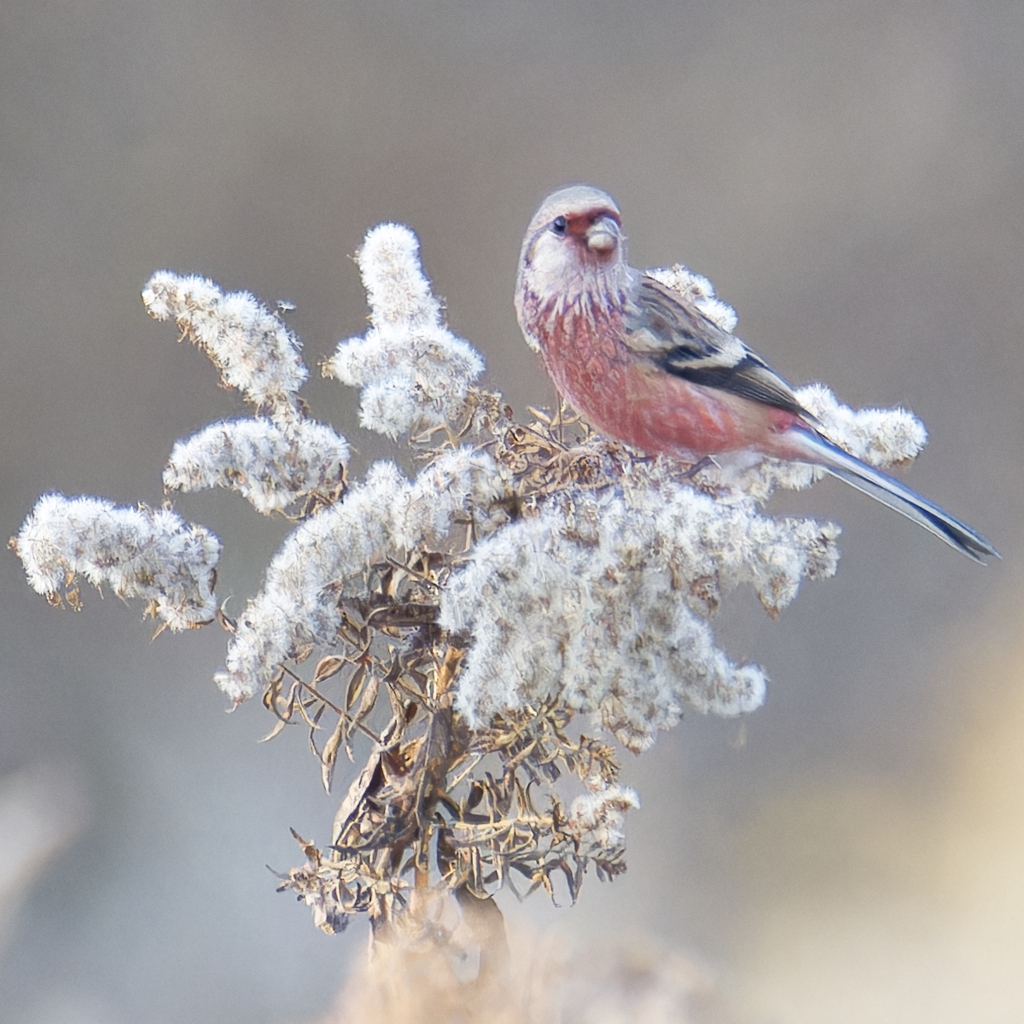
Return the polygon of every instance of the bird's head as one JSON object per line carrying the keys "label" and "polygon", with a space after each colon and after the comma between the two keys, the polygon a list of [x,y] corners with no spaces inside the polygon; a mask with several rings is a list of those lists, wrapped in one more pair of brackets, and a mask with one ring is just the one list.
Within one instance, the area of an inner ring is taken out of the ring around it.
{"label": "bird's head", "polygon": [[524,238],[519,265],[519,291],[527,286],[535,295],[571,294],[589,287],[595,278],[602,278],[626,267],[625,238],[621,226],[621,215],[616,203],[607,193],[588,185],[573,185],[554,192],[542,204],[532,220]]}
{"label": "bird's head", "polygon": [[615,202],[607,193],[588,185],[573,185],[554,192],[544,201],[533,218],[525,236],[520,259],[520,267],[540,271],[547,267],[562,269],[584,265],[601,266],[617,260],[625,261],[624,246],[625,237],[621,228],[621,214]]}

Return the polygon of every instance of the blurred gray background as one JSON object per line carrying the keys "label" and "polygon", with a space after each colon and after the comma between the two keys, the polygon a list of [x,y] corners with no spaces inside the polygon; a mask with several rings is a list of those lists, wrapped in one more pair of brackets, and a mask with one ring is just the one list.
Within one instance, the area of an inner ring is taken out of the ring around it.
{"label": "blurred gray background", "polygon": [[[365,302],[352,256],[367,228],[386,218],[411,224],[454,329],[486,354],[488,379],[518,409],[552,402],[552,388],[516,328],[511,297],[521,231],[548,190],[581,179],[609,190],[622,206],[635,265],[682,262],[707,275],[740,314],[740,333],[794,383],[823,379],[850,405],[907,405],[926,421],[932,441],[906,479],[992,539],[1005,560],[984,570],[852,489],[830,480],[771,507],[832,517],[844,527],[839,577],[807,588],[774,624],[742,593],[723,612],[718,635],[734,657],[764,664],[772,680],[767,706],[742,723],[690,718],[624,771],[645,802],[629,822],[629,874],[608,886],[591,879],[574,910],[505,901],[515,926],[563,930],[570,941],[636,936],[692,955],[713,981],[720,1019],[751,1021],[1022,1020],[1024,793],[1021,613],[1024,319],[1024,6],[1017,2],[584,0],[312,0],[299,4],[218,0],[5,0],[0,8],[0,284],[2,528],[9,537],[44,490],[160,502],[160,470],[173,442],[212,420],[244,411],[203,356],[145,315],[137,294],[155,268],[201,273],[269,300],[290,299],[311,367],[364,324]],[[323,842],[334,810],[299,730],[257,746],[272,721],[256,703],[228,716],[212,682],[226,639],[217,629],[154,640],[138,609],[86,591],[81,614],[51,609],[25,586],[19,562],[9,552],[0,565],[0,780],[44,772],[69,841],[38,875],[2,934],[0,1021],[27,1024],[305,1021],[324,1014],[365,945],[365,924],[326,938],[267,872],[301,862],[287,827]],[[177,509],[215,529],[226,544],[218,591],[242,602],[285,531],[230,494],[186,496]],[[354,393],[315,377],[303,394],[359,447],[355,472],[389,449],[356,426]]]}

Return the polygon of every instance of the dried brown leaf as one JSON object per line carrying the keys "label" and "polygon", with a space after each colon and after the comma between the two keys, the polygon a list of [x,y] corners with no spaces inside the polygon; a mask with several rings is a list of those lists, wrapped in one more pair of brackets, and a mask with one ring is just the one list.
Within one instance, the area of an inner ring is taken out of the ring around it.
{"label": "dried brown leaf", "polygon": [[317,685],[332,677],[338,673],[346,663],[345,659],[335,656],[324,656],[317,664],[312,680],[313,684]]}
{"label": "dried brown leaf", "polygon": [[344,713],[338,716],[337,725],[326,742],[321,753],[321,775],[325,790],[329,794],[338,750],[344,739],[346,733],[347,717]]}
{"label": "dried brown leaf", "polygon": [[346,710],[350,710],[360,694],[367,675],[367,664],[361,661],[356,667],[349,679],[346,689],[345,706]]}
{"label": "dried brown leaf", "polygon": [[384,749],[378,746],[373,749],[366,764],[357,777],[352,783],[335,816],[332,831],[332,843],[339,845],[342,841],[344,832],[373,784],[376,777],[379,781],[379,773]]}
{"label": "dried brown leaf", "polygon": [[308,860],[318,865],[321,859],[321,854],[317,847],[309,841],[301,837],[294,828],[290,828],[290,832],[299,844]]}
{"label": "dried brown leaf", "polygon": [[289,724],[287,720],[283,718],[279,718],[274,727],[264,736],[257,742],[264,743],[274,738]]}

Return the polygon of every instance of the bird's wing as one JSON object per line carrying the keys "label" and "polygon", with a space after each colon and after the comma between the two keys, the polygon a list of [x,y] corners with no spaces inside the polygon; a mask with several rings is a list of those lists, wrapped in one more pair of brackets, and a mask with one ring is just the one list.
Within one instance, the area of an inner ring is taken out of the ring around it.
{"label": "bird's wing", "polygon": [[720,390],[792,412],[814,424],[814,417],[801,406],[790,385],[739,339],[716,324],[679,293],[645,274],[640,276],[637,288],[623,318],[626,344],[638,354],[650,359],[666,371],[699,385]]}

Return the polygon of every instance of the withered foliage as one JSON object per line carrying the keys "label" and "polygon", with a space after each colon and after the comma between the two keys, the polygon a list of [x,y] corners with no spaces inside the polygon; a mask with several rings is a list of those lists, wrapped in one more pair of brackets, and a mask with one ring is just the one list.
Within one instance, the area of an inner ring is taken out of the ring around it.
{"label": "withered foliage", "polygon": [[[359,749],[370,748],[336,813],[329,842],[321,848],[294,833],[308,861],[282,876],[281,890],[292,890],[313,909],[316,924],[328,933],[343,929],[352,915],[367,912],[375,925],[393,922],[418,888],[457,891],[485,900],[502,885],[527,892],[543,887],[554,899],[576,900],[588,863],[605,879],[625,871],[623,846],[573,826],[556,784],[573,776],[592,785],[610,785],[620,768],[609,745],[571,730],[571,713],[557,705],[533,707],[495,718],[486,728],[472,728],[453,706],[454,686],[465,651],[465,638],[445,633],[436,624],[436,594],[461,557],[453,544],[452,551],[412,551],[404,561],[391,560],[368,568],[362,596],[338,598],[343,621],[335,653],[320,659],[306,679],[300,665],[281,667],[264,696],[264,705],[279,718],[269,740],[291,722],[308,726],[311,746],[320,761],[324,786],[330,789],[340,754],[354,763]],[[578,426],[540,417],[528,425],[512,424],[507,409],[488,409],[491,418],[505,421],[492,444],[495,456],[512,470],[509,515],[528,513],[540,496],[562,487],[594,487],[609,483],[599,452],[578,446]],[[481,406],[491,397],[478,392]]]}

